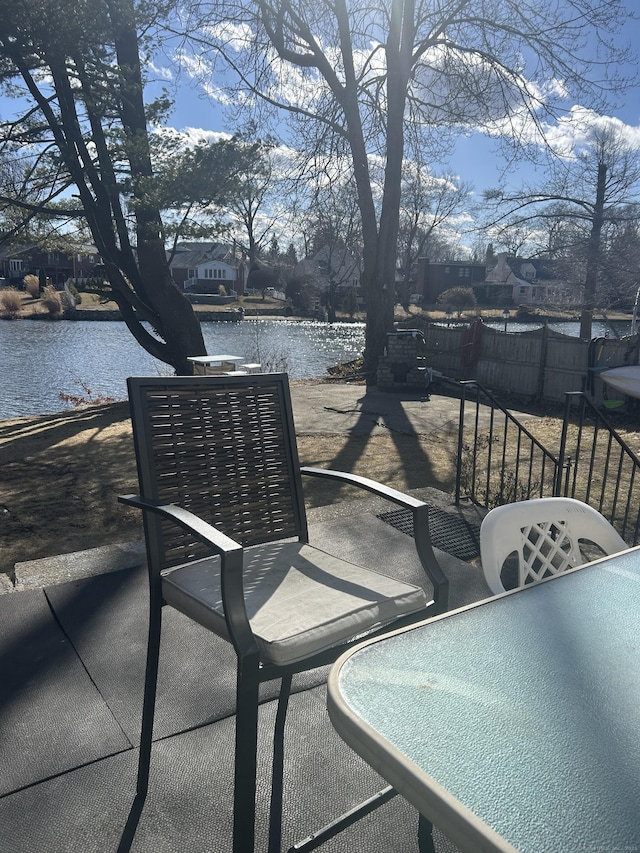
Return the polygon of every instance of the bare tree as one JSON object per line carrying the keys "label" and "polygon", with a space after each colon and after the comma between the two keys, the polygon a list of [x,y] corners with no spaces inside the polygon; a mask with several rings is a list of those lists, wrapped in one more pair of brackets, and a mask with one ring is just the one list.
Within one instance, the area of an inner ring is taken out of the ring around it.
{"label": "bare tree", "polygon": [[486,200],[496,206],[492,224],[498,227],[498,233],[511,229],[532,232],[537,226],[548,238],[550,253],[556,256],[570,248],[582,247],[584,255],[584,297],[581,318],[580,336],[589,340],[603,252],[603,235],[608,224],[620,224],[629,216],[633,219],[636,213],[635,201],[640,198],[640,155],[637,149],[629,144],[618,125],[607,123],[597,125],[591,134],[588,143],[578,155],[551,158],[544,181],[537,187],[526,187],[514,193],[492,190],[485,194]]}
{"label": "bare tree", "polygon": [[[393,320],[393,302],[406,124],[419,122],[441,135],[451,126],[483,128],[521,142],[544,141],[545,121],[564,105],[563,92],[592,106],[618,81],[606,75],[614,66],[612,49],[606,37],[628,17],[623,0],[523,0],[442,0],[436,4],[402,0],[327,0],[321,3],[300,3],[289,0],[193,0],[197,19],[188,22],[192,34],[202,24],[198,49],[201,56],[210,45],[212,62],[222,62],[235,72],[234,94],[243,107],[255,98],[289,113],[291,121],[315,151],[328,158],[347,152],[356,186],[362,225],[367,313],[365,368],[371,382]],[[586,36],[599,43],[598,73],[581,52]],[[372,179],[372,160],[378,157],[384,174],[379,188]]]}
{"label": "bare tree", "polygon": [[200,326],[191,306],[171,278],[164,245],[162,219],[152,191],[154,178],[143,94],[143,80],[140,56],[140,29],[149,30],[169,3],[131,0],[32,0],[27,3],[5,0],[0,10],[0,78],[12,92],[21,83],[20,93],[30,104],[15,120],[2,122],[0,142],[6,145],[30,145],[51,180],[48,202],[76,187],[81,211],[88,222],[94,242],[104,262],[112,294],[132,335],[148,352],[180,373],[192,372],[187,356],[204,354],[205,348]]}
{"label": "bare tree", "polygon": [[399,268],[403,278],[401,290],[401,301],[406,310],[409,304],[411,276],[416,261],[427,254],[436,232],[462,209],[471,191],[469,184],[457,182],[451,175],[431,175],[415,161],[405,162],[405,174],[402,187],[398,239]]}
{"label": "bare tree", "polygon": [[358,288],[360,278],[362,249],[360,217],[353,183],[339,174],[339,169],[323,175],[324,180],[315,182],[304,220],[304,233],[307,255],[316,258],[328,286],[325,301],[329,321],[334,323],[338,306],[338,293],[340,288]]}
{"label": "bare tree", "polygon": [[238,143],[244,145],[246,153],[243,171],[239,174],[235,192],[227,200],[226,209],[238,230],[238,239],[246,240],[250,268],[255,268],[259,255],[266,253],[269,242],[275,228],[280,229],[284,226],[282,206],[278,204],[278,192],[282,177],[276,139],[271,137],[257,138],[255,125],[250,122],[248,128],[235,136]]}

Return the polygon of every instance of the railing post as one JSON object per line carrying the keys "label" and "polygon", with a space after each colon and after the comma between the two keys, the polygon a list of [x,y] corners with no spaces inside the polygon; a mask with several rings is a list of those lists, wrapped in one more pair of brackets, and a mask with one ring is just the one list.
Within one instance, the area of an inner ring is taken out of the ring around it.
{"label": "railing post", "polygon": [[455,505],[458,506],[460,502],[462,453],[463,445],[464,423],[464,416],[466,397],[466,382],[461,382],[462,391],[460,403],[458,437],[456,475],[455,494]]}
{"label": "railing post", "polygon": [[565,395],[565,404],[560,444],[556,469],[554,479],[553,496],[563,496],[562,489],[563,474],[565,469],[566,447],[568,428],[572,399],[571,399],[575,392],[567,392]]}

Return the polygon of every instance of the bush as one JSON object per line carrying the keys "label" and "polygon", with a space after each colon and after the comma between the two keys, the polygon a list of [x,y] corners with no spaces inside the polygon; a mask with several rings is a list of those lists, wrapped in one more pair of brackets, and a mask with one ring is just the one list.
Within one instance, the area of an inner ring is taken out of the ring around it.
{"label": "bush", "polygon": [[38,277],[32,274],[29,274],[24,277],[23,284],[25,291],[34,299],[40,298],[40,286]]}
{"label": "bush", "polygon": [[22,305],[22,297],[18,290],[12,287],[0,291],[0,303],[4,310],[6,316],[10,319],[14,319],[17,317]]}
{"label": "bush", "polygon": [[474,292],[471,288],[459,287],[455,287],[441,293],[437,298],[438,304],[445,305],[456,311],[459,318],[462,311],[476,306],[476,300]]}
{"label": "bush", "polygon": [[59,292],[51,285],[47,285],[43,291],[42,302],[52,318],[57,319],[63,315],[63,309],[62,300]]}
{"label": "bush", "polygon": [[225,287],[223,286],[225,285],[220,284],[218,288],[218,295],[225,297],[227,296],[227,292]]}

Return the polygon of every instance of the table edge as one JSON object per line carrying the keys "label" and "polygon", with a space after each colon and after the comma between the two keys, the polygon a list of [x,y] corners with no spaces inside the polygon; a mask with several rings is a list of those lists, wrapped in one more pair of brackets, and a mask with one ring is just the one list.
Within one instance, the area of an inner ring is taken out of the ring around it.
{"label": "table edge", "polygon": [[[344,655],[331,669],[327,684],[327,707],[330,720],[334,728],[341,738],[400,794],[418,810],[425,793],[428,807],[424,815],[455,844],[462,849],[479,853],[518,853],[517,849],[484,822],[439,784],[421,770],[400,751],[390,744],[356,714],[342,699],[339,686],[341,664],[349,657]],[[422,783],[418,785],[415,781],[416,769],[421,774]],[[380,754],[371,748],[374,743],[381,747]]]}

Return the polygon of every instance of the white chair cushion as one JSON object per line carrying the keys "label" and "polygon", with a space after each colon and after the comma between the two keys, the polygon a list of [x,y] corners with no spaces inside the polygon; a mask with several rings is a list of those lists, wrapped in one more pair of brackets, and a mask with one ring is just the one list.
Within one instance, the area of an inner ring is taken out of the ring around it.
{"label": "white chair cushion", "polygon": [[[294,663],[361,633],[386,624],[404,614],[414,613],[426,607],[429,602],[424,590],[352,564],[310,546],[295,541],[254,547],[245,550],[243,576],[247,614],[263,660],[280,665]],[[217,634],[228,638],[221,599],[219,558],[213,557],[175,568],[162,575],[162,591],[166,602]]]}

